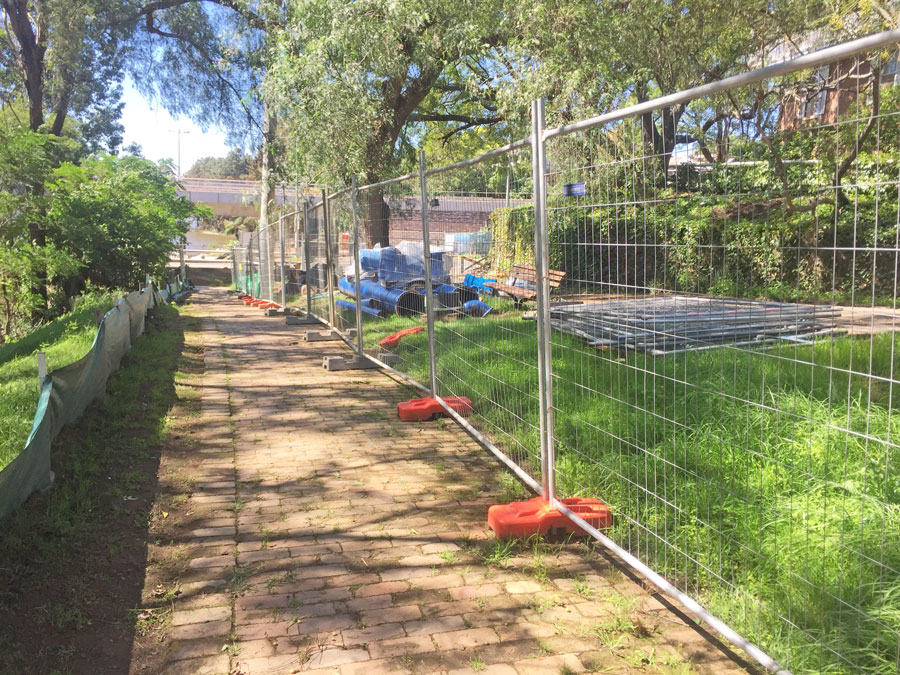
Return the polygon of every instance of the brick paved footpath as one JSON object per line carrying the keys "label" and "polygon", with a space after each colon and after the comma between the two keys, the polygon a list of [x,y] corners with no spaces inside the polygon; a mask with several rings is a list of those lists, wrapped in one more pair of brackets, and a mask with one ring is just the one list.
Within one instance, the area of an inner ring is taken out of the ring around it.
{"label": "brick paved footpath", "polygon": [[341,343],[305,343],[302,330],[241,304],[220,289],[202,289],[193,296],[194,310],[202,314],[205,372],[201,381],[202,427],[190,465],[192,528],[180,547],[185,562],[177,580],[180,590],[163,645],[167,673],[226,673],[247,675],[306,672],[376,675],[383,673],[482,673],[496,675],[586,672],[743,673],[739,658],[692,627],[692,623],[583,542],[519,552],[498,564],[488,564],[483,553],[493,538],[485,523],[487,507],[503,498],[499,485],[500,469],[489,455],[453,424],[398,422],[394,406],[415,394],[379,371],[328,372],[322,368],[323,355],[347,353]]}

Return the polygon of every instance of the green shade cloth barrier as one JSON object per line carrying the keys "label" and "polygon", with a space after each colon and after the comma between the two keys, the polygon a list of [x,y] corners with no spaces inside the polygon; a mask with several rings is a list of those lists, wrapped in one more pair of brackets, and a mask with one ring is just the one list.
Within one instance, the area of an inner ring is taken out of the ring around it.
{"label": "green shade cloth barrier", "polygon": [[32,428],[23,451],[0,472],[0,518],[4,517],[20,505],[34,492],[48,489],[53,481],[50,458],[51,444],[63,426],[76,420],[90,403],[104,394],[107,379],[117,368],[133,342],[143,331],[147,312],[155,306],[179,299],[190,291],[181,281],[168,284],[158,291],[154,286],[126,295],[103,317],[89,352],[79,360],[48,374],[41,383],[41,391]]}
{"label": "green shade cloth barrier", "polygon": [[245,293],[253,297],[259,297],[260,288],[259,284],[260,284],[259,274],[257,273],[249,274],[251,273],[244,273],[239,275],[240,290]]}

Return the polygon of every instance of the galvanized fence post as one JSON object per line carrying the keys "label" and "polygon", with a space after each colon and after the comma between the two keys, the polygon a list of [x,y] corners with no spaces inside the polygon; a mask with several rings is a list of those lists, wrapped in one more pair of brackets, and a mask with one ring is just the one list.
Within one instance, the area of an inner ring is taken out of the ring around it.
{"label": "galvanized fence post", "polygon": [[246,295],[252,296],[251,284],[252,280],[252,233],[248,240],[247,246],[244,252],[244,273],[242,276],[242,280],[243,290]]}
{"label": "galvanized fence post", "polygon": [[[250,243],[250,274],[251,296],[258,299],[261,295],[261,283],[259,265],[254,261],[253,254],[253,238],[251,235]],[[257,233],[257,259],[261,261],[259,249],[259,237]],[[256,278],[254,281],[254,268],[257,268]]]}
{"label": "galvanized fence post", "polygon": [[543,498],[552,503],[556,498],[555,479],[555,465],[553,441],[553,413],[551,335],[549,299],[549,240],[547,234],[548,223],[546,205],[544,125],[544,99],[532,101],[532,171],[534,191],[534,230],[537,306],[536,314],[538,349],[539,415]]}
{"label": "galvanized fence post", "polygon": [[300,212],[300,197],[299,182],[295,184],[295,203],[294,222],[293,253],[296,258],[299,248],[299,234]]}
{"label": "galvanized fence post", "polygon": [[306,305],[306,311],[307,317],[312,316],[312,300],[310,280],[311,271],[310,270],[310,249],[309,234],[310,230],[309,211],[309,203],[307,199],[304,199],[304,226],[303,245],[304,249],[303,256],[303,266],[305,269]]}
{"label": "galvanized fence post", "polygon": [[357,342],[357,350],[359,358],[365,357],[364,348],[362,318],[361,275],[359,224],[358,221],[358,192],[356,175],[351,177],[351,203],[353,234],[353,246],[355,290]]}
{"label": "galvanized fence post", "polygon": [[334,298],[334,266],[333,253],[331,245],[331,230],[328,188],[322,188],[323,208],[323,220],[326,263],[327,286],[329,302],[328,311],[328,318],[329,324],[333,329],[336,325]]}
{"label": "galvanized fence post", "polygon": [[280,270],[281,292],[281,304],[282,308],[286,308],[285,264],[285,235],[284,216],[283,214],[279,216],[279,228],[280,250]]}
{"label": "galvanized fence post", "polygon": [[428,215],[428,200],[425,152],[420,150],[419,155],[419,173],[424,265],[427,333],[430,382],[430,393],[433,398],[438,396],[435,347],[435,314],[434,310],[435,296],[432,283],[431,254],[430,247],[430,231]]}

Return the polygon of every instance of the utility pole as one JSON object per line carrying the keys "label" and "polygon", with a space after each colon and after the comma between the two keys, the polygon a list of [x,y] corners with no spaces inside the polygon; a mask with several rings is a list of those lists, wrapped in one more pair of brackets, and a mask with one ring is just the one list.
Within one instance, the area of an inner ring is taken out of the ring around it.
{"label": "utility pole", "polygon": [[181,135],[190,133],[189,129],[184,131],[179,128],[172,130],[168,130],[172,133],[176,133],[177,137],[177,173],[176,178],[181,178],[183,174],[182,175],[181,156]]}

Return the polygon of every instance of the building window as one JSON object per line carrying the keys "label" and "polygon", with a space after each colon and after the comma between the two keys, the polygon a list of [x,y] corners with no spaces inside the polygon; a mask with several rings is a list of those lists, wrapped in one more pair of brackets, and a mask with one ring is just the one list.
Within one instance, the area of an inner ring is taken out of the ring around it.
{"label": "building window", "polygon": [[815,75],[814,84],[807,92],[806,98],[802,108],[802,117],[806,118],[824,115],[827,98],[827,87],[830,70],[829,66],[824,66],[817,69]]}

